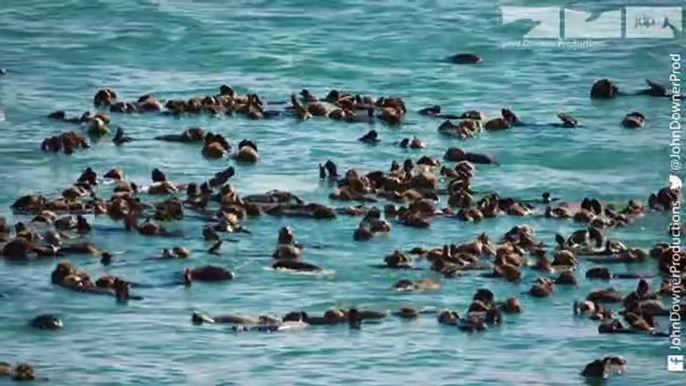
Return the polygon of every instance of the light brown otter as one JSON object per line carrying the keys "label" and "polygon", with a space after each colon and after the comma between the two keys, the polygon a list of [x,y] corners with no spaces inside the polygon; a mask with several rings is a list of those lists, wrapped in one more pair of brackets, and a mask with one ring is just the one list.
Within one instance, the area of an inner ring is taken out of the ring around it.
{"label": "light brown otter", "polygon": [[108,88],[105,88],[100,90],[95,94],[93,98],[93,102],[95,106],[109,106],[116,102],[117,98],[117,94],[112,90]]}
{"label": "light brown otter", "polygon": [[236,161],[246,163],[255,163],[259,160],[259,156],[256,148],[248,145],[242,146],[239,145],[239,150],[235,157]]}
{"label": "light brown otter", "polygon": [[440,282],[428,278],[424,278],[415,282],[408,280],[400,280],[394,284],[394,288],[398,290],[409,291],[419,291],[440,290],[441,286]]}
{"label": "light brown otter", "polygon": [[540,298],[547,297],[551,296],[554,291],[554,283],[551,279],[547,278],[538,278],[535,284],[530,288],[529,293],[531,296]]}

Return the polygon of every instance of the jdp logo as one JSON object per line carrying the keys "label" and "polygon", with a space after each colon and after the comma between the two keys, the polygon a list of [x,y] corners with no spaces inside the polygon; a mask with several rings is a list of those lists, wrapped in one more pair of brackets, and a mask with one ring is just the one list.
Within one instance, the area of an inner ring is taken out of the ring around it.
{"label": "jdp logo", "polygon": [[668,370],[670,371],[679,372],[684,371],[684,356],[682,355],[672,355],[668,356]]}
{"label": "jdp logo", "polygon": [[[557,39],[570,38],[577,39],[581,38],[590,39],[635,38],[675,38],[681,35],[683,30],[682,7],[625,7],[625,18],[621,8],[603,11],[588,12],[565,9],[561,11],[558,7],[501,7],[501,18],[502,24],[509,24],[514,22],[528,20],[535,23],[534,27],[522,37],[526,39]],[[564,22],[564,28],[560,27]]]}

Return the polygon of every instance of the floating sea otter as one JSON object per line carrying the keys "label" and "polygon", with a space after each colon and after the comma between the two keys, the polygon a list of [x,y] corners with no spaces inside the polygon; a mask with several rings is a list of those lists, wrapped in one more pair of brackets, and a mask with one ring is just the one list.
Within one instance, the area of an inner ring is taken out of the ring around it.
{"label": "floating sea otter", "polygon": [[459,53],[448,57],[448,61],[455,64],[474,64],[482,62],[484,60],[479,56],[472,53]]}

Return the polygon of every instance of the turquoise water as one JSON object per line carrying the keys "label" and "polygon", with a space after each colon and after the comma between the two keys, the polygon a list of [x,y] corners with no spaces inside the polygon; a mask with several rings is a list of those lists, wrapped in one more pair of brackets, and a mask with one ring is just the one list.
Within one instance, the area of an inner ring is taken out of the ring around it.
{"label": "turquoise water", "polygon": [[[267,100],[283,100],[293,91],[307,88],[319,95],[336,88],[377,95],[403,95],[412,111],[438,102],[451,113],[475,108],[495,116],[501,107],[511,107],[525,122],[554,122],[556,112],[569,112],[584,124],[576,130],[524,127],[500,133],[484,133],[467,143],[437,135],[438,122],[411,113],[400,130],[377,125],[383,143],[371,148],[354,140],[370,128],[315,119],[300,124],[292,120],[249,121],[238,117],[169,117],[153,115],[115,115],[113,125],[122,125],[133,138],[150,138],[196,125],[225,135],[232,143],[247,138],[257,141],[262,156],[257,166],[237,166],[237,176],[231,181],[241,195],[286,188],[311,201],[328,202],[330,187],[318,181],[317,164],[331,158],[343,169],[385,170],[393,159],[441,156],[449,145],[494,154],[502,166],[479,165],[474,187],[519,197],[537,197],[544,189],[571,202],[589,196],[612,201],[643,200],[666,183],[668,174],[668,103],[663,99],[630,97],[594,103],[587,96],[593,80],[609,76],[626,90],[641,88],[644,77],[666,82],[670,70],[669,54],[684,50],[675,40],[630,40],[594,43],[590,49],[533,48],[528,50],[501,47],[523,35],[520,28],[497,26],[497,3],[461,1],[315,1],[67,0],[56,2],[33,0],[3,0],[0,12],[0,63],[9,73],[0,79],[0,103],[6,119],[0,122],[0,213],[10,216],[9,205],[19,195],[31,192],[56,195],[89,166],[102,173],[115,166],[124,169],[129,180],[147,182],[154,166],[163,169],[174,182],[201,182],[233,161],[203,159],[197,147],[140,140],[118,148],[105,141],[71,156],[42,154],[39,140],[70,128],[44,118],[50,112],[62,108],[75,115],[92,108],[91,97],[100,87],[112,87],[126,101],[151,92],[163,99],[215,93],[221,83],[231,84],[240,92],[254,91]],[[238,236],[240,243],[224,245],[223,257],[206,256],[200,222],[189,220],[171,226],[188,234],[182,241],[148,238],[114,231],[122,226],[98,217],[91,240],[106,249],[123,252],[114,265],[104,269],[95,258],[73,257],[74,262],[95,277],[108,273],[151,284],[169,281],[186,265],[221,264],[237,271],[237,279],[227,284],[139,290],[146,300],[122,306],[107,298],[78,295],[49,285],[53,261],[24,265],[0,264],[0,361],[35,363],[38,374],[54,384],[131,385],[319,385],[352,382],[367,385],[423,384],[470,385],[583,385],[578,373],[591,360],[609,354],[625,355],[630,365],[625,373],[606,382],[610,385],[683,385],[684,375],[666,372],[667,340],[644,337],[597,335],[597,323],[572,316],[571,303],[602,284],[582,281],[578,288],[559,288],[554,298],[534,300],[523,296],[524,314],[506,317],[506,325],[474,336],[438,325],[433,315],[411,322],[390,319],[353,332],[344,327],[318,328],[292,333],[233,333],[221,325],[192,326],[189,318],[194,309],[210,313],[282,314],[299,308],[314,314],[335,306],[392,309],[405,305],[447,307],[465,312],[475,288],[490,287],[499,299],[524,292],[538,275],[528,271],[520,285],[471,276],[444,281],[440,293],[398,294],[388,288],[399,278],[419,278],[427,272],[389,272],[371,268],[394,249],[465,241],[485,231],[495,239],[515,224],[532,224],[541,240],[550,243],[556,231],[567,235],[578,226],[570,222],[506,217],[475,224],[436,219],[428,231],[396,226],[390,234],[362,244],[351,241],[359,218],[342,217],[330,222],[263,217],[245,222],[253,234]],[[292,225],[301,243],[324,245],[323,249],[305,249],[304,259],[336,272],[327,276],[295,275],[267,270],[278,227]],[[608,233],[632,246],[648,248],[664,237],[668,216],[651,213],[631,226]],[[31,331],[25,325],[29,318],[45,312],[60,314],[66,327],[56,334]],[[195,253],[190,263],[142,261],[174,244],[183,244]],[[470,51],[485,57],[479,66],[456,66],[439,62],[445,55]],[[632,131],[619,127],[622,116],[631,111],[643,111],[650,121],[644,130]],[[429,144],[422,152],[394,148],[393,142],[415,134]],[[610,283],[626,293],[636,285],[630,280]],[[652,264],[614,270],[655,271]],[[553,1],[535,1],[536,6],[558,6]],[[590,266],[582,263],[579,276]]]}

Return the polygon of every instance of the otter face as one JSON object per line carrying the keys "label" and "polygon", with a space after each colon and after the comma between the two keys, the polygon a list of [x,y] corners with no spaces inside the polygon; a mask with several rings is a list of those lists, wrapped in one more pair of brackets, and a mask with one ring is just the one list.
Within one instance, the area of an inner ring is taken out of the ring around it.
{"label": "otter face", "polygon": [[192,315],[192,323],[198,325],[205,323],[214,323],[213,319],[206,315],[195,312]]}
{"label": "otter face", "polygon": [[444,310],[446,311],[441,312],[438,317],[439,324],[456,325],[459,321],[459,316],[457,312],[449,310]]}
{"label": "otter face", "polygon": [[507,313],[521,313],[522,311],[522,307],[520,302],[518,298],[514,297],[509,297],[506,301],[503,307],[503,311]]}
{"label": "otter face", "polygon": [[480,300],[474,300],[470,306],[468,310],[469,313],[476,312],[485,312],[489,310],[490,309],[485,303]]}
{"label": "otter face", "polygon": [[405,279],[404,279],[395,283],[393,287],[398,290],[408,291],[413,290],[416,288],[413,282],[409,280]]}
{"label": "otter face", "polygon": [[364,226],[358,226],[354,232],[353,237],[354,241],[364,241],[372,239],[374,236],[370,229]]}
{"label": "otter face", "polygon": [[485,288],[481,288],[476,290],[476,292],[473,297],[473,300],[477,300],[482,301],[484,305],[493,303],[495,297],[494,293],[490,290]]}
{"label": "otter face", "polygon": [[636,293],[640,296],[642,296],[648,293],[649,293],[650,289],[649,285],[646,280],[642,279],[640,279],[637,286]]}
{"label": "otter face", "polygon": [[301,321],[306,322],[308,319],[308,314],[303,311],[293,311],[285,315],[282,319],[283,322],[299,322]]}
{"label": "otter face", "polygon": [[12,379],[16,381],[27,381],[35,379],[35,373],[34,369],[31,365],[23,363],[16,366],[12,374]]}
{"label": "otter face", "polygon": [[605,267],[596,267],[589,269],[586,273],[586,278],[593,279],[595,278],[605,280],[610,280],[611,278],[611,272]]}
{"label": "otter face", "polygon": [[563,250],[555,253],[554,259],[552,265],[556,266],[575,267],[578,263],[572,252],[567,250]]}
{"label": "otter face", "polygon": [[213,143],[206,144],[202,150],[202,155],[207,158],[215,159],[224,157],[226,154],[226,149],[217,142],[211,142]]}
{"label": "otter face", "polygon": [[250,163],[256,163],[259,158],[257,151],[251,146],[244,146],[240,148],[240,149],[235,158],[237,162]]}
{"label": "otter face", "polygon": [[291,227],[284,227],[279,230],[278,243],[281,244],[288,245],[293,244],[294,240],[294,233]]}
{"label": "otter face", "polygon": [[643,127],[645,123],[645,118],[642,114],[635,112],[627,114],[624,118],[622,122],[622,126],[626,128],[632,128],[634,129]]}
{"label": "otter face", "polygon": [[591,95],[591,98],[604,99],[608,99],[615,98],[618,94],[618,88],[608,79],[602,79],[595,82],[592,87],[590,95]]}
{"label": "otter face", "polygon": [[189,250],[183,247],[174,247],[172,250],[173,252],[177,257],[186,258],[190,256],[190,254]]}
{"label": "otter face", "polygon": [[110,89],[106,88],[100,90],[94,95],[93,100],[95,106],[108,106],[112,104],[116,101],[117,97],[116,93]]}
{"label": "otter face", "polygon": [[43,314],[45,315],[40,315],[32,319],[29,323],[30,326],[37,329],[46,330],[57,330],[63,327],[62,321],[56,316],[48,314]]}
{"label": "otter face", "polygon": [[606,373],[606,368],[605,363],[601,360],[596,360],[586,365],[584,369],[581,373],[582,376],[589,378],[604,378]]}
{"label": "otter face", "polygon": [[398,316],[405,319],[414,319],[418,317],[420,312],[416,309],[412,307],[401,307],[397,313]]}
{"label": "otter face", "polygon": [[390,267],[395,268],[408,266],[410,259],[409,257],[405,255],[400,251],[396,250],[390,255],[385,257],[384,262]]}
{"label": "otter face", "polygon": [[566,285],[577,285],[577,280],[573,273],[570,271],[565,271],[560,274],[560,276],[555,280],[555,284]]}
{"label": "otter face", "polygon": [[337,324],[345,320],[346,316],[344,311],[339,309],[330,309],[325,312],[323,316],[326,321],[330,324]]}

